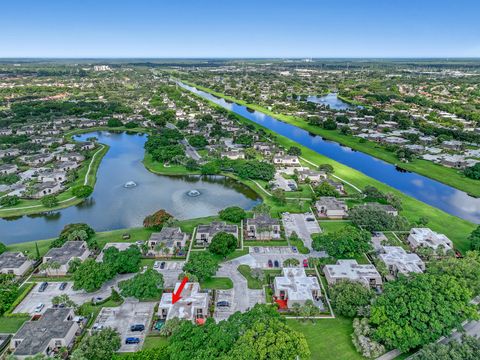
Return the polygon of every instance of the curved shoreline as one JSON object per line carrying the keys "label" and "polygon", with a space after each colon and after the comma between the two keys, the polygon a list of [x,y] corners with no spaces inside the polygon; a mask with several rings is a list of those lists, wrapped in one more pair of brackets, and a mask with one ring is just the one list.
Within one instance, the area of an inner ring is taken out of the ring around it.
{"label": "curved shoreline", "polygon": [[246,102],[218,92],[200,85],[187,81],[181,80],[181,82],[213,95],[263,113],[285,123],[295,126],[311,133],[322,137],[329,141],[333,141],[339,144],[374,157],[396,166],[407,171],[413,172],[457,189],[464,192],[473,197],[480,197],[480,182],[466,177],[460,174],[457,170],[439,165],[423,159],[417,159],[409,163],[402,163],[396,158],[394,154],[387,152],[377,144],[370,141],[361,144],[355,137],[340,134],[336,131],[324,130],[316,126],[310,125],[302,119],[292,116],[275,113],[257,104],[250,104]]}

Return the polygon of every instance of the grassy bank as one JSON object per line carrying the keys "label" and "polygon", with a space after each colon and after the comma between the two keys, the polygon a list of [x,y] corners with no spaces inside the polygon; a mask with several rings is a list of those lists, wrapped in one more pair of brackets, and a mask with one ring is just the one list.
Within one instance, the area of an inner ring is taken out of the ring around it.
{"label": "grassy bank", "polygon": [[[422,217],[430,219],[427,226],[438,232],[443,233],[449,237],[460,251],[465,252],[470,247],[467,238],[470,233],[475,229],[476,225],[470,222],[446,213],[441,210],[424,203],[409,196],[354,169],[340,163],[316,152],[300,144],[261,126],[237,114],[237,118],[246,123],[252,124],[257,128],[261,128],[268,134],[275,138],[278,143],[286,148],[293,146],[299,147],[302,151],[302,157],[307,160],[315,164],[329,164],[333,166],[335,170],[335,175],[348,182],[362,189],[368,185],[377,187],[381,192],[390,192],[396,194],[402,201],[403,210],[400,213],[413,223],[415,223]],[[219,106],[211,102],[209,102],[214,106]],[[294,210],[290,208],[290,212],[294,212]]]}
{"label": "grassy bank", "polygon": [[250,104],[242,100],[237,99],[187,81],[181,80],[185,83],[212,94],[261,112],[271,116],[282,121],[298,127],[315,134],[349,147],[355,150],[360,151],[400,167],[406,170],[414,172],[433,179],[468,193],[476,197],[480,197],[480,181],[468,178],[460,171],[433,163],[433,162],[421,159],[416,159],[408,163],[401,163],[394,153],[387,151],[384,147],[377,143],[369,141],[365,142],[360,142],[360,138],[349,135],[342,135],[339,130],[326,130],[316,126],[308,124],[305,120],[294,116],[274,113],[268,109],[256,104]]}

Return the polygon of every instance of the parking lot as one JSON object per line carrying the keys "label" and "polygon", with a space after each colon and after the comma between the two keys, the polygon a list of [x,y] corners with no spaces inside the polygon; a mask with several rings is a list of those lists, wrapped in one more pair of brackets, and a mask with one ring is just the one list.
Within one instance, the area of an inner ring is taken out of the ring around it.
{"label": "parking lot", "polygon": [[215,304],[221,301],[227,301],[230,306],[222,307],[215,306],[214,318],[217,322],[226,319],[235,312],[234,299],[234,289],[230,289],[228,290],[217,290],[216,295]]}
{"label": "parking lot", "polygon": [[310,213],[297,214],[283,213],[282,218],[283,225],[287,236],[290,236],[294,231],[300,239],[302,239],[306,247],[307,247],[311,250],[312,249],[311,242],[312,244],[311,234],[320,233],[321,229],[318,222],[315,217],[314,214]]}
{"label": "parking lot", "polygon": [[[49,282],[47,287],[43,292],[39,292],[40,283],[36,284],[35,286],[20,304],[15,308],[14,313],[42,314],[48,307],[52,307],[52,300],[55,296],[62,295],[68,295],[72,301],[79,305],[98,297],[105,298],[109,297],[111,293],[111,286],[115,286],[120,281],[126,279],[134,275],[128,274],[130,275],[122,275],[113,280],[108,282],[99,290],[92,293],[88,293],[82,290],[78,291],[73,290],[73,282],[66,282],[66,286],[64,290],[60,290],[60,286],[63,282]],[[39,311],[34,311],[39,304],[44,304],[43,308]]]}
{"label": "parking lot", "polygon": [[271,268],[280,268],[283,266],[283,262],[287,259],[294,258],[298,260],[302,263],[304,259],[307,259],[307,255],[300,254],[298,251],[294,251],[291,247],[286,246],[282,247],[250,247],[249,254],[243,257],[239,258],[251,267],[254,268],[262,268],[266,269]]}
{"label": "parking lot", "polygon": [[[116,329],[119,333],[121,338],[122,344],[118,352],[134,352],[140,350],[143,346],[145,337],[149,329],[156,302],[140,302],[137,300],[126,300],[121,306],[113,308],[102,308],[92,328],[112,327]],[[145,326],[145,330],[140,332],[139,331],[133,332],[130,329],[131,325],[141,324]],[[136,344],[125,344],[125,340],[130,337],[140,338],[140,343]]]}
{"label": "parking lot", "polygon": [[[168,288],[175,286],[175,283],[179,281],[178,278],[183,271],[182,269],[186,261],[155,261],[153,268],[163,275],[164,281],[164,286]],[[164,264],[162,267],[162,263]]]}

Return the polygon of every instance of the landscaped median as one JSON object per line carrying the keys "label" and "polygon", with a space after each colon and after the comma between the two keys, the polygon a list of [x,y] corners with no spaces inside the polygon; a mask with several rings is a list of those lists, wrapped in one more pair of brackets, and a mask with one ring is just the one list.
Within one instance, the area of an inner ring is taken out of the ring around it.
{"label": "landscaped median", "polygon": [[[428,226],[435,231],[445,234],[453,241],[457,249],[463,252],[469,249],[468,235],[476,228],[475,224],[446,213],[441,210],[426,204],[407,195],[358,171],[318,153],[298,143],[276,133],[252,121],[237,114],[233,113],[239,120],[249,124],[253,124],[257,128],[262,129],[276,139],[279,144],[286,148],[296,146],[302,150],[302,157],[312,164],[329,164],[333,166],[335,170],[334,174],[342,180],[350,183],[359,188],[363,189],[368,185],[373,186],[383,192],[388,192],[396,194],[402,201],[403,210],[401,212],[410,222],[415,223],[421,218],[429,218]],[[219,96],[221,95],[200,87],[198,88],[207,91]],[[210,101],[208,102],[215,107],[220,107]],[[203,99],[199,94],[197,96]]]}
{"label": "landscaped median", "polygon": [[266,108],[256,104],[252,104],[215,91],[188,81],[180,80],[184,83],[211,94],[225,99],[258,111],[284,122],[293,125],[310,132],[354,149],[365,153],[395,165],[399,165],[403,169],[417,173],[466,192],[471,195],[476,197],[480,197],[480,185],[478,180],[470,179],[457,170],[433,163],[433,162],[421,159],[416,159],[408,163],[401,163],[394,153],[388,151],[377,143],[369,141],[365,142],[360,142],[360,138],[349,135],[341,134],[339,130],[326,130],[317,126],[312,125],[300,118],[293,116],[275,113]]}

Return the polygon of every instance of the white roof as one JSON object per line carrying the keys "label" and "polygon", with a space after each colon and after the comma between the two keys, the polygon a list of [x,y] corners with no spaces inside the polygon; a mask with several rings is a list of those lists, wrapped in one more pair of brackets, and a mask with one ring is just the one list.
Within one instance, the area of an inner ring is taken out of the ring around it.
{"label": "white roof", "polygon": [[275,288],[279,290],[286,290],[289,300],[312,300],[313,302],[312,290],[320,290],[320,286],[317,277],[307,277],[304,268],[283,268],[281,277],[275,277],[274,284]]}

